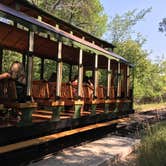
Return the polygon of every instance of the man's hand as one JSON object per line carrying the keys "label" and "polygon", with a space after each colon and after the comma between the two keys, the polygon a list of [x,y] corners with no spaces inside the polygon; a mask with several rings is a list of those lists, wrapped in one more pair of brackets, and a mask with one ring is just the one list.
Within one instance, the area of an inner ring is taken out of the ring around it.
{"label": "man's hand", "polygon": [[8,73],[2,73],[4,74],[0,74],[0,79],[10,78],[12,76]]}

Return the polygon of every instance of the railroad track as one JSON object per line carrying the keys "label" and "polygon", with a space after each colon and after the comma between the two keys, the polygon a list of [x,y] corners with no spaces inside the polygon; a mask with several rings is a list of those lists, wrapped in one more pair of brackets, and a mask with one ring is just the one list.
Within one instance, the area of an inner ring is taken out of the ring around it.
{"label": "railroad track", "polygon": [[145,127],[145,124],[149,124],[154,123],[160,120],[166,119],[166,111],[161,109],[160,113],[153,111],[138,114],[130,115],[129,117],[125,117],[118,119],[100,123],[90,125],[70,130],[57,133],[28,140],[0,147],[0,163],[4,163],[6,165],[25,165],[34,160],[38,160],[49,154],[53,154],[67,147],[72,146],[76,146],[86,142],[98,139],[103,137],[110,133],[112,134],[124,136],[136,136],[135,134],[141,129]]}

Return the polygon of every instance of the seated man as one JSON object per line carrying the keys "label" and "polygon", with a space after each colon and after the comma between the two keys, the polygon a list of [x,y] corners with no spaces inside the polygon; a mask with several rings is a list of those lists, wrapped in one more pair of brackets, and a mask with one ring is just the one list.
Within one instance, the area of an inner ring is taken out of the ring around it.
{"label": "seated man", "polygon": [[16,85],[16,89],[17,93],[18,102],[25,102],[26,100],[26,78],[24,68],[22,64],[23,63],[21,63],[17,61],[16,61],[11,65],[10,70],[10,79],[11,77],[14,81],[15,80]]}

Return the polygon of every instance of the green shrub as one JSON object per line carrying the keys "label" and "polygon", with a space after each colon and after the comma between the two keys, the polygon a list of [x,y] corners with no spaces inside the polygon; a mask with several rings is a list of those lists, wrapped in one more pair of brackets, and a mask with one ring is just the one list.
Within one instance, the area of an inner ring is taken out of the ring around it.
{"label": "green shrub", "polygon": [[146,132],[145,136],[142,138],[141,145],[138,152],[138,162],[137,162],[139,166],[166,166],[166,122],[161,122],[149,128]]}

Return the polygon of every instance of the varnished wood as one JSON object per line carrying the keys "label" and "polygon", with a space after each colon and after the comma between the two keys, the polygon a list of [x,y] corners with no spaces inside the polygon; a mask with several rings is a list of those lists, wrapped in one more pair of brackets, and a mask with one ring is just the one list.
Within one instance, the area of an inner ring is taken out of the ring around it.
{"label": "varnished wood", "polygon": [[94,91],[93,87],[90,86],[86,84],[84,84],[83,87],[84,96],[84,100],[85,104],[101,104],[103,103],[104,105],[105,101],[104,88],[103,86],[98,86],[96,89],[96,95],[97,99],[93,99],[93,89]]}
{"label": "varnished wood", "polygon": [[33,81],[32,90],[32,94],[34,99],[39,99],[37,98],[44,99],[49,99],[50,97],[50,92],[49,94],[50,91],[49,90],[48,83],[44,81]]}
{"label": "varnished wood", "polygon": [[9,103],[15,101],[16,101],[17,97],[17,95],[15,81],[11,79],[4,79],[0,81],[0,103]]}
{"label": "varnished wood", "polygon": [[48,120],[51,119],[52,116],[50,115],[45,115],[33,113],[32,116],[35,117],[44,119]]}
{"label": "varnished wood", "polygon": [[33,84],[33,94],[34,100],[35,98],[39,105],[46,106],[54,107],[55,106],[64,106],[64,105],[68,106],[72,106],[76,104],[83,104],[83,101],[81,100],[75,100],[73,94],[72,85],[67,83],[62,83],[61,94],[61,99],[59,100],[55,100],[56,96],[56,82],[37,81],[36,81],[34,81]]}
{"label": "varnished wood", "polygon": [[12,103],[11,101],[10,103],[5,103],[5,105],[4,103],[5,107],[11,108],[22,109],[34,108],[37,108],[37,103],[33,102],[20,103],[14,102]]}

